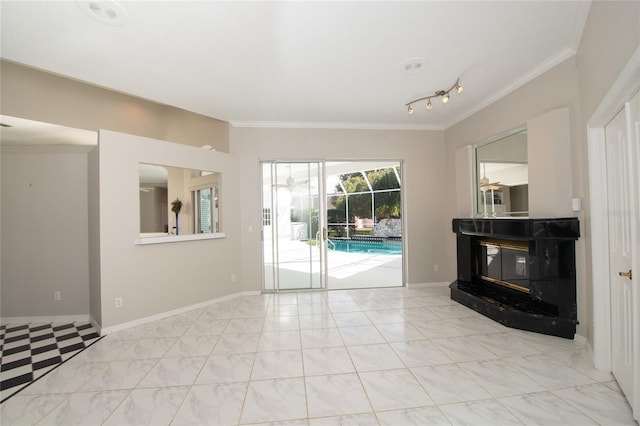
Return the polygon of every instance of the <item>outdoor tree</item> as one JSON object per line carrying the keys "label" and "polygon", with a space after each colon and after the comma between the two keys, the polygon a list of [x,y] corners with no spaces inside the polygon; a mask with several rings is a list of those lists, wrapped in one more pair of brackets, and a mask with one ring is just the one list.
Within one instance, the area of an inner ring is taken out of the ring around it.
{"label": "outdoor tree", "polygon": [[[390,168],[375,170],[365,172],[373,190],[390,190],[397,189],[397,191],[390,191],[371,193],[363,175],[361,172],[340,175],[340,180],[348,195],[348,216],[351,222],[355,216],[363,218],[370,218],[372,209],[372,196],[374,196],[375,214],[377,220],[384,218],[396,218],[401,216],[401,199],[399,190],[400,186],[396,177],[394,170]],[[336,192],[342,194],[334,198],[334,205],[336,210],[341,211],[345,211],[347,202],[347,198],[344,194],[340,185],[336,185]]]}

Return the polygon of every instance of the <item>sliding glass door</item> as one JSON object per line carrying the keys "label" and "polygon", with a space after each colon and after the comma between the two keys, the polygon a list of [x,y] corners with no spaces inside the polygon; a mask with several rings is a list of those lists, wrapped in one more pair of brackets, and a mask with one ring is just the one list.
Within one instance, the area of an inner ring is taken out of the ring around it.
{"label": "sliding glass door", "polygon": [[400,161],[261,162],[262,184],[263,285],[263,291],[315,289],[344,289],[403,286],[402,170]]}
{"label": "sliding glass door", "polygon": [[323,191],[322,163],[317,162],[262,162],[262,220],[263,242],[263,287],[265,291],[316,289],[325,288],[325,279],[324,254],[321,231],[323,227],[321,222],[324,200],[320,195]]}

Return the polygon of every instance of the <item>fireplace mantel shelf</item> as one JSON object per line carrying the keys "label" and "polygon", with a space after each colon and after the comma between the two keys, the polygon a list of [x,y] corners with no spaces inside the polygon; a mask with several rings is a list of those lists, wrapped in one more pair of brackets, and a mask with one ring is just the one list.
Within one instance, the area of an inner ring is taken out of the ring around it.
{"label": "fireplace mantel shelf", "polygon": [[561,239],[569,239],[576,240],[580,237],[579,232],[579,223],[577,218],[512,218],[508,219],[492,218],[477,218],[473,219],[453,219],[453,233],[476,236],[482,236],[515,240]]}

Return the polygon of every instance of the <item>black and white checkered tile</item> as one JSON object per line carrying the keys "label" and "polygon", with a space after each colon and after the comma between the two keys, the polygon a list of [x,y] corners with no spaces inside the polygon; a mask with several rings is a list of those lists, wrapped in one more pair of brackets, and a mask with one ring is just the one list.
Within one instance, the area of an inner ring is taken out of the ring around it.
{"label": "black and white checkered tile", "polygon": [[66,324],[44,324],[0,325],[0,351],[1,355],[0,380],[0,389],[3,401],[10,394],[20,389],[57,366],[94,342],[100,337],[91,324],[82,324],[68,323]]}

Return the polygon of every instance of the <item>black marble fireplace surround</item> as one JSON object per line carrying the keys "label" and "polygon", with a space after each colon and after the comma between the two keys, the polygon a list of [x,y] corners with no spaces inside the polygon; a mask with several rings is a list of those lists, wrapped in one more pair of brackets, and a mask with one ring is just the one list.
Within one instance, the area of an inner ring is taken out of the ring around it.
{"label": "black marble fireplace surround", "polygon": [[575,334],[577,321],[575,256],[575,242],[579,237],[579,222],[577,218],[561,218],[541,219],[519,218],[507,219],[483,218],[479,219],[452,219],[453,232],[457,234],[457,265],[458,279],[450,285],[452,299],[508,327],[573,339]]}

